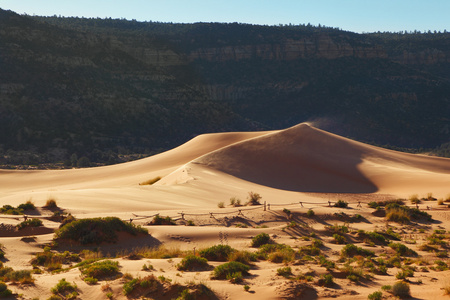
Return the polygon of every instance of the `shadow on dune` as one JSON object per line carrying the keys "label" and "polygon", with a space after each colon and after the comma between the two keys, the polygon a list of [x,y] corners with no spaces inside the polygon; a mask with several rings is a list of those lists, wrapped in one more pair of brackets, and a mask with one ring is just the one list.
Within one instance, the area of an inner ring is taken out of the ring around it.
{"label": "shadow on dune", "polygon": [[373,193],[379,189],[357,168],[365,154],[366,149],[364,145],[311,127],[306,124],[301,124],[291,128],[234,144],[203,156],[192,162],[201,164],[247,181],[278,189],[301,192],[336,193]]}

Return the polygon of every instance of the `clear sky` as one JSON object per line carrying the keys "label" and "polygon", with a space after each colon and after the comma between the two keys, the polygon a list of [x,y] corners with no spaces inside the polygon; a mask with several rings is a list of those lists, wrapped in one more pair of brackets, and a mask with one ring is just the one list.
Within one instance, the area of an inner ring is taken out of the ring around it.
{"label": "clear sky", "polygon": [[276,25],[281,24],[319,24],[355,32],[394,31],[415,30],[426,31],[430,30],[445,31],[450,31],[450,0],[225,0],[100,0],[0,0],[0,8],[7,9],[23,14],[47,16],[52,15],[88,17],[135,19],[139,21],[153,21],[183,23],[206,22],[238,22],[242,23]]}

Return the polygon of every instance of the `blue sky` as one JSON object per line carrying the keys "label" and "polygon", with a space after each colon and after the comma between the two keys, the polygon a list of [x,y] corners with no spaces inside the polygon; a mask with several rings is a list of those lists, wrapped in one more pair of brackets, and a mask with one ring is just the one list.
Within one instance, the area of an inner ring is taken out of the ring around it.
{"label": "blue sky", "polygon": [[423,31],[433,30],[441,31],[445,30],[450,31],[450,0],[226,0],[131,0],[125,1],[111,0],[0,0],[0,8],[14,11],[21,14],[25,13],[31,15],[55,15],[68,16],[135,19],[139,21],[155,21],[181,23],[206,22],[235,22],[272,25],[285,24],[297,24],[310,23],[314,25],[320,24],[350,31],[359,32],[418,30]]}

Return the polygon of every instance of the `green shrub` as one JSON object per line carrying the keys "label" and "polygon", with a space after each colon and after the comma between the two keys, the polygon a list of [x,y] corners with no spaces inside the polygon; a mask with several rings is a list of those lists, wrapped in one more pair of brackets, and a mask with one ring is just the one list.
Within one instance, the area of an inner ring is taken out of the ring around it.
{"label": "green shrub", "polygon": [[51,198],[50,198],[46,201],[46,205],[45,203],[44,208],[49,209],[54,209],[58,208],[57,204],[55,199]]}
{"label": "green shrub", "polygon": [[417,256],[417,253],[413,250],[401,243],[390,243],[388,246],[396,251],[396,254],[400,256]]}
{"label": "green shrub", "polygon": [[272,241],[270,237],[267,233],[261,233],[257,235],[252,239],[251,247],[259,247],[262,245],[271,243]]}
{"label": "green shrub", "polygon": [[224,208],[225,206],[224,202],[222,201],[218,203],[218,208]]}
{"label": "green shrub", "polygon": [[27,220],[20,223],[16,225],[19,230],[23,229],[27,227],[38,227],[43,225],[43,222],[39,219],[27,219]]}
{"label": "green shrub", "polygon": [[334,277],[330,274],[326,274],[322,276],[323,282],[325,286],[331,286],[334,282]]}
{"label": "green shrub", "polygon": [[400,282],[396,282],[392,287],[392,291],[391,289],[393,295],[402,298],[410,297],[411,296],[410,292],[410,288],[408,283],[402,281],[398,281]]}
{"label": "green shrub", "polygon": [[267,258],[270,262],[277,263],[287,263],[292,262],[295,258],[295,252],[290,246],[283,248],[269,254],[268,254]]}
{"label": "green shrub", "polygon": [[147,224],[149,225],[176,225],[176,224],[169,216],[163,217],[159,216],[159,214],[155,216],[154,217],[152,221]]}
{"label": "green shrub", "polygon": [[10,205],[4,205],[1,209],[0,207],[0,212],[4,214],[16,215],[20,215],[23,214],[23,210],[19,208],[16,208]]}
{"label": "green shrub", "polygon": [[307,214],[307,217],[311,218],[315,216],[315,212],[311,209],[309,209],[306,214]]}
{"label": "green shrub", "polygon": [[259,254],[247,251],[234,251],[229,254],[228,259],[230,261],[237,261],[247,265],[251,265],[253,261],[254,262],[257,261],[258,255]]}
{"label": "green shrub", "polygon": [[382,298],[382,292],[378,291],[374,292],[373,293],[368,295],[368,300],[381,300]]}
{"label": "green shrub", "polygon": [[30,201],[25,202],[27,203],[21,204],[18,206],[18,209],[25,210],[23,211],[28,210],[36,210],[36,208],[34,204]]}
{"label": "green shrub", "polygon": [[389,210],[388,210],[386,215],[386,219],[389,221],[398,222],[396,223],[406,224],[410,222],[410,217],[408,213],[405,210],[397,208],[393,208]]}
{"label": "green shrub", "polygon": [[80,270],[82,274],[86,277],[90,277],[95,278],[99,280],[117,275],[119,272],[119,264],[117,261],[105,260],[104,261],[100,261],[96,262],[80,267]]}
{"label": "green shrub", "polygon": [[8,287],[4,282],[0,281],[0,298],[6,298],[12,295],[12,291],[8,289]]}
{"label": "green shrub", "polygon": [[247,275],[250,268],[250,267],[246,265],[239,262],[234,261],[232,262],[228,262],[224,264],[218,266],[213,270],[213,274],[212,278],[215,279],[223,279],[227,278],[227,276],[237,272],[241,272],[243,275]]}
{"label": "green shrub", "polygon": [[348,227],[344,225],[338,225],[337,224],[333,225],[325,226],[325,228],[333,233],[337,233],[342,234],[348,233],[349,231]]}
{"label": "green shrub", "polygon": [[239,272],[230,273],[232,274],[227,274],[226,279],[230,281],[230,282],[235,284],[239,283],[243,281],[243,276],[241,271],[237,271]]}
{"label": "green shrub", "polygon": [[91,277],[88,277],[84,278],[84,281],[89,284],[91,285],[95,285],[98,281],[98,279],[96,278]]}
{"label": "green shrub", "polygon": [[260,201],[262,198],[259,193],[249,192],[248,196],[248,200],[247,205],[261,205]]}
{"label": "green shrub", "polygon": [[339,234],[335,233],[334,235],[333,233],[333,237],[336,244],[344,244],[346,241],[345,237]]}
{"label": "green shrub", "polygon": [[142,233],[148,234],[148,230],[132,223],[125,222],[116,217],[106,217],[104,218],[90,218],[77,220],[66,224],[55,232],[54,239],[67,239],[79,242],[82,244],[86,244],[108,242],[114,242],[118,240],[117,232],[123,231],[135,235]]}
{"label": "green shrub", "polygon": [[342,200],[338,200],[334,205],[334,207],[345,208],[349,207],[348,206],[348,202]]}
{"label": "green shrub", "polygon": [[64,297],[64,299],[69,298],[69,299],[73,299],[78,295],[77,290],[77,286],[75,283],[71,284],[65,280],[65,277],[58,282],[56,286],[51,289],[51,292],[56,295]]}
{"label": "green shrub", "polygon": [[136,279],[131,279],[131,280],[124,283],[123,288],[123,294],[126,296],[130,295],[134,290],[136,288],[139,286],[139,279],[135,278]]}
{"label": "green shrub", "polygon": [[48,249],[44,249],[44,252],[36,253],[36,255],[31,261],[32,266],[42,266],[46,268],[46,269],[50,271],[62,268],[62,264],[67,264],[80,261],[80,258],[78,254],[70,253],[68,250],[63,253],[58,253],[52,252]]}
{"label": "green shrub", "polygon": [[375,254],[374,252],[370,250],[364,249],[353,244],[346,244],[341,251],[341,255],[344,257],[352,257],[356,255],[367,256],[375,256]]}
{"label": "green shrub", "polygon": [[281,267],[283,268],[278,268],[277,271],[277,275],[282,276],[286,278],[288,278],[292,275],[292,271],[290,267]]}
{"label": "green shrub", "polygon": [[1,281],[8,282],[23,284],[30,284],[34,282],[34,278],[32,276],[31,270],[18,270],[16,271],[9,267],[3,267],[3,265],[1,265],[0,272],[0,277]]}
{"label": "green shrub", "polygon": [[200,256],[210,261],[227,261],[230,254],[236,251],[236,250],[228,245],[224,245],[220,244],[219,245],[215,245],[205,249],[200,250],[199,253]]}
{"label": "green shrub", "polygon": [[177,266],[178,271],[179,270],[187,271],[200,270],[204,270],[208,268],[209,266],[207,259],[205,258],[192,255],[189,255],[182,259],[182,260]]}

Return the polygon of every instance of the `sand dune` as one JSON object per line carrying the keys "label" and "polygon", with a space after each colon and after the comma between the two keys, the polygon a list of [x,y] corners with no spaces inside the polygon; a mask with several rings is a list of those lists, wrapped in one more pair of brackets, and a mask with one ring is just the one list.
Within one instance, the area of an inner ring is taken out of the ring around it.
{"label": "sand dune", "polygon": [[[324,226],[346,221],[338,219],[344,211],[326,205],[328,199],[356,199],[366,201],[415,195],[422,197],[431,192],[436,197],[446,197],[450,192],[450,159],[407,154],[375,147],[341,137],[304,124],[283,130],[267,132],[223,133],[201,135],[174,149],[148,158],[128,163],[105,167],[56,171],[34,171],[0,170],[0,206],[7,204],[16,206],[30,199],[39,207],[50,197],[56,198],[59,206],[79,218],[106,216],[116,216],[143,225],[150,215],[176,216],[182,210],[197,226],[147,226],[151,236],[130,238],[115,245],[100,245],[106,252],[119,249],[131,249],[138,246],[172,245],[183,250],[199,249],[217,244],[219,234],[227,234],[227,243],[238,249],[249,250],[250,240],[256,233],[267,232],[279,243],[300,247],[310,243],[308,234],[305,240],[297,238],[313,230],[326,245],[324,252],[335,261],[343,245],[336,245],[325,233]],[[210,281],[210,271],[180,273],[175,266],[181,259],[151,259],[135,261],[119,258],[122,272],[138,277],[146,274],[141,269],[144,262],[155,266],[153,274],[170,278],[177,282],[206,281],[220,299],[295,299],[302,284],[275,274],[280,264],[260,260],[244,283],[250,284],[252,293],[244,292],[242,286],[219,280]],[[15,225],[22,220],[21,216],[0,216],[3,228],[1,242],[7,258],[6,264],[15,268],[31,268],[29,261],[33,253],[41,252],[44,245],[53,240],[51,232],[60,225],[43,217],[52,213],[41,208],[32,216],[44,219],[44,226],[31,232],[16,233]],[[18,294],[24,294],[28,297],[49,297],[51,288],[62,278],[76,282],[83,299],[99,299],[105,297],[99,285],[90,286],[80,279],[80,271],[76,268],[62,273],[36,275],[35,287],[8,285]],[[309,282],[309,298],[367,299],[367,295],[383,284],[391,284],[395,269],[390,269],[388,276],[376,275],[369,285],[352,284],[347,278],[336,278],[337,285],[330,289]],[[228,206],[217,217],[209,218],[209,212],[219,213],[217,205],[220,201],[228,204],[230,197],[237,197],[244,201],[249,191],[260,193],[270,204],[282,204],[269,210],[244,210],[244,214],[236,215],[236,208]],[[424,284],[412,284],[413,294],[424,299],[437,299],[442,296],[441,286],[449,271],[419,275]],[[372,216],[372,209],[365,205],[357,208],[354,201],[347,214],[357,213],[362,215],[364,221],[351,225],[353,230],[359,229],[372,230],[386,226],[385,219]],[[315,278],[327,273],[323,266],[295,265],[292,270],[296,274],[310,272],[313,268]],[[433,209],[433,215],[440,223],[439,228],[449,229],[447,209]],[[122,294],[123,279],[110,281],[115,299],[128,299]],[[293,221],[306,224],[306,228],[289,231],[285,225]],[[138,184],[157,176],[163,178],[151,186]],[[287,217],[284,208],[286,203],[297,203],[289,207],[295,215]],[[316,218],[305,218],[307,209],[314,209]],[[421,238],[425,241],[434,228],[430,226]],[[306,207],[299,206],[299,201],[309,202]],[[435,202],[421,204],[423,210]],[[430,253],[422,253],[430,260],[434,259]],[[385,253],[388,247],[376,250]],[[221,262],[210,262],[215,266]],[[416,229],[409,234],[417,234]]]}
{"label": "sand dune", "polygon": [[[235,195],[244,197],[249,190],[256,190],[272,195],[282,193],[285,201],[298,199],[298,193],[370,193],[389,194],[406,197],[412,194],[425,194],[430,192],[437,197],[445,197],[450,191],[450,159],[414,155],[392,151],[371,146],[341,137],[304,124],[300,124],[285,130],[268,132],[224,133],[201,135],[174,149],[142,160],[112,166],[84,169],[37,171],[0,170],[0,205],[20,203],[31,198],[40,204],[50,196],[56,197],[68,207],[80,213],[92,210],[96,212],[168,209],[175,207],[215,206],[218,201],[224,201]],[[139,186],[139,183],[156,176],[164,177],[154,186]]]}

